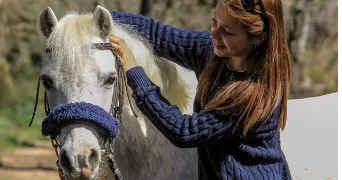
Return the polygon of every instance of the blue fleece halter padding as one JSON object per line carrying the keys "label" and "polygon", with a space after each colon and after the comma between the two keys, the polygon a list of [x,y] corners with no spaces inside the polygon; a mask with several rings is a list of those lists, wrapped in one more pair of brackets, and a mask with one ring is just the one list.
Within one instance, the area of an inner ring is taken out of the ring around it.
{"label": "blue fleece halter padding", "polygon": [[77,123],[79,122],[89,124],[93,124],[97,125],[105,130],[104,138],[113,138],[117,136],[119,132],[119,125],[117,119],[111,116],[110,114],[100,107],[89,103],[80,102],[82,103],[71,103],[62,105],[55,108],[52,111],[42,122],[42,132],[43,136],[57,136],[60,132],[61,128],[68,124]]}

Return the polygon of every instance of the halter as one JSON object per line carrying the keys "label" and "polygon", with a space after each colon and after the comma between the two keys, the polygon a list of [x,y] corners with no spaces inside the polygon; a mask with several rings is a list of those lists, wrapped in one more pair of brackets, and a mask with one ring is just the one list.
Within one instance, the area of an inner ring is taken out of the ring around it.
{"label": "halter", "polygon": [[[123,86],[125,86],[129,104],[135,117],[137,116],[134,110],[133,111],[131,100],[128,94],[128,90],[126,78],[120,56],[117,56],[110,43],[93,43],[93,49],[102,50],[110,50],[113,54],[115,58],[116,64],[116,68],[118,75],[114,82],[114,88],[111,107],[110,110],[110,114],[121,122],[121,117],[124,99],[123,92]],[[101,156],[106,158],[108,160],[109,166],[111,170],[114,175],[116,180],[122,180],[123,177],[114,158],[114,138],[109,138],[105,137],[105,140],[101,148]],[[61,180],[68,180],[61,168],[59,164],[59,160],[58,160],[60,145],[58,138],[55,136],[50,136],[52,146],[54,147],[57,158],[56,164],[58,169],[59,176]],[[32,124],[34,119],[37,106],[38,102],[40,82],[40,78],[38,78],[38,83],[37,88],[36,99],[33,113],[29,126],[29,128]],[[47,117],[50,113],[50,109],[46,91],[45,91],[44,96],[44,100],[45,114]],[[50,48],[46,49],[46,53],[52,52]]]}

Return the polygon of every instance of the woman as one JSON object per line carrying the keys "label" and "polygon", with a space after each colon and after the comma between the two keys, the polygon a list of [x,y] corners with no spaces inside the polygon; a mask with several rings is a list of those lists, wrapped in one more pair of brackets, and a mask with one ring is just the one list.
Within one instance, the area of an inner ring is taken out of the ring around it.
{"label": "woman", "polygon": [[149,79],[142,68],[137,65],[131,52],[123,40],[114,36],[110,36],[111,43],[121,57],[130,87],[133,89],[133,96],[138,107],[165,136],[176,146],[187,148],[198,147],[199,173],[200,180],[228,179],[291,179],[285,156],[281,149],[279,131],[285,128],[290,77],[290,59],[284,31],[284,21],[281,0],[220,0],[216,6],[211,27],[211,32],[206,32],[182,30],[171,26],[165,25],[150,18],[128,13],[112,12],[113,18],[123,23],[134,25],[135,29],[153,43],[157,55],[164,57],[178,64],[195,72],[199,80],[193,115],[185,115],[176,107],[170,104],[160,93],[157,88]]}

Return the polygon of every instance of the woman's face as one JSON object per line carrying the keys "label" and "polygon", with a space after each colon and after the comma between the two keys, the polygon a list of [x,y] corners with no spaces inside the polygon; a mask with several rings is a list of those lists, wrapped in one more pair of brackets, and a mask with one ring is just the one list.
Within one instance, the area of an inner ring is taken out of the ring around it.
{"label": "woman's face", "polygon": [[215,10],[213,20],[211,26],[211,37],[213,41],[214,49],[215,54],[220,57],[228,57],[232,58],[237,57],[245,57],[252,51],[253,47],[247,31],[240,22],[227,13],[224,4],[219,0]]}

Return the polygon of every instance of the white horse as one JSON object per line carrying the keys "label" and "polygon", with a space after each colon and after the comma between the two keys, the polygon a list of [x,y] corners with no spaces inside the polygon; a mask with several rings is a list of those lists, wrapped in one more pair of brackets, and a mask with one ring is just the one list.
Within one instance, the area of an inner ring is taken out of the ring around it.
{"label": "white horse", "polygon": [[[46,89],[49,105],[52,109],[62,104],[77,102],[86,102],[99,106],[109,112],[111,106],[113,93],[113,86],[104,85],[108,78],[117,76],[115,64],[115,56],[109,50],[96,50],[91,47],[92,43],[101,43],[108,42],[108,34],[113,33],[125,40],[136,58],[139,65],[143,67],[153,82],[161,88],[161,92],[174,104],[184,110],[188,107],[191,102],[188,90],[180,73],[175,66],[167,61],[159,60],[154,56],[149,44],[131,30],[114,22],[108,10],[98,5],[93,13],[86,14],[68,13],[59,22],[50,6],[42,11],[37,22],[39,32],[48,39],[46,47],[52,51],[46,54],[41,72],[41,78],[45,86],[50,86]],[[171,144],[141,113],[135,118],[127,103],[125,103],[120,126],[120,133],[115,143],[115,159],[125,179],[165,179],[197,179],[197,158],[195,149],[180,149]],[[101,153],[100,144],[104,140],[92,126],[81,124],[66,125],[57,136],[60,142],[60,152],[59,161],[64,174],[70,179],[79,179],[83,178],[94,179],[98,174],[101,164]],[[87,162],[91,170],[86,172],[82,171],[82,162]],[[134,106],[136,111],[139,109]]]}

